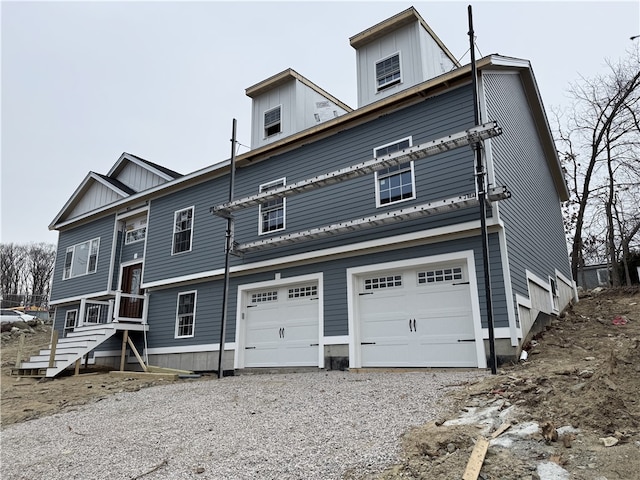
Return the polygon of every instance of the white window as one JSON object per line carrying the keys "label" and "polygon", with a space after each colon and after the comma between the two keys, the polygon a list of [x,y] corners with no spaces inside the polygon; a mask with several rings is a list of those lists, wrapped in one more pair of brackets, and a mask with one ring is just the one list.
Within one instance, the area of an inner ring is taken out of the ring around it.
{"label": "white window", "polygon": [[555,279],[551,277],[549,277],[550,285],[551,289],[551,293],[552,307],[553,311],[558,311],[559,299],[559,295],[557,289],[557,283]]}
{"label": "white window", "polygon": [[178,293],[176,319],[175,338],[186,338],[194,336],[194,331],[196,307],[196,291]]}
{"label": "white window", "polygon": [[600,268],[596,270],[598,282],[599,285],[605,285],[603,286],[609,285],[610,279],[609,271],[608,268]]}
{"label": "white window", "polygon": [[64,331],[65,335],[70,331],[73,331],[76,325],[77,319],[78,311],[79,310],[75,309],[74,310],[70,310],[66,312],[65,317]]}
{"label": "white window", "polygon": [[146,228],[147,221],[146,217],[141,217],[143,218],[138,218],[127,221],[125,227],[125,244],[129,244],[137,242],[142,241],[146,238]]}
{"label": "white window", "polygon": [[368,278],[364,280],[364,290],[373,290],[387,288],[398,287],[402,286],[402,275],[391,275],[387,276]]}
{"label": "white window", "polygon": [[401,82],[400,53],[396,53],[377,62],[375,66],[376,80],[376,85],[378,92]]}
{"label": "white window", "polygon": [[[260,204],[259,211],[259,233],[262,234],[268,233],[285,229],[285,198],[278,198]],[[285,178],[277,180],[259,186],[259,192],[265,192],[278,187],[285,185]]]}
{"label": "white window", "polygon": [[63,273],[63,279],[67,279],[97,272],[97,263],[99,247],[99,237],[92,240],[71,246],[66,249],[65,261]]}
{"label": "white window", "polygon": [[289,299],[299,298],[306,297],[316,297],[318,293],[317,290],[318,287],[315,284],[310,286],[296,287],[288,289],[288,295]]}
{"label": "white window", "polygon": [[251,303],[253,304],[269,302],[274,302],[278,300],[278,294],[277,290],[275,291],[268,291],[252,293],[251,296]]}
{"label": "white window", "polygon": [[264,126],[265,138],[272,136],[281,132],[281,106],[278,106],[269,110],[264,113]]}
{"label": "white window", "polygon": [[463,280],[463,272],[461,267],[454,267],[450,268],[443,268],[418,272],[418,284],[440,283],[451,282],[457,280]]}
{"label": "white window", "polygon": [[175,212],[174,217],[173,243],[172,250],[172,254],[187,252],[191,250],[193,227],[193,222],[194,206]]}
{"label": "white window", "polygon": [[[377,207],[415,198],[415,190],[414,167],[413,161],[376,171],[375,176],[376,202]],[[379,158],[402,150],[411,146],[412,142],[411,136],[407,138],[388,144],[378,147],[374,149],[374,157]]]}

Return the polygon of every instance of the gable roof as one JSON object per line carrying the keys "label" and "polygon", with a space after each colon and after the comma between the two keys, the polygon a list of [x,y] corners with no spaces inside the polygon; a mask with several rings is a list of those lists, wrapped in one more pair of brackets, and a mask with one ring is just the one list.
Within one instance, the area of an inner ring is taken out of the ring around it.
{"label": "gable roof", "polygon": [[[159,179],[158,183],[162,184],[182,177],[182,175],[174,171],[126,152],[123,153],[106,175],[94,172],[89,172],[53,220],[49,226],[50,230],[61,223],[79,216],[89,213],[93,210],[98,210],[110,204],[127,198],[140,192],[118,179],[118,175],[129,165],[133,164],[149,172]],[[97,184],[103,185],[110,194],[100,196],[101,198],[92,200],[88,197]],[[82,207],[83,202],[87,203]]]}
{"label": "gable roof", "polygon": [[107,176],[115,178],[120,173],[127,163],[133,163],[152,172],[167,181],[173,180],[182,176],[182,174],[161,166],[137,156],[126,152],[123,152],[119,158],[107,174]]}

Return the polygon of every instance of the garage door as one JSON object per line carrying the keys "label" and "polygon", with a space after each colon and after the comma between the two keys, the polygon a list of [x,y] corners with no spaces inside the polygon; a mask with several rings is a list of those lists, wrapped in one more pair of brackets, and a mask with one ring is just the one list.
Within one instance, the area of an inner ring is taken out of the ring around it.
{"label": "garage door", "polygon": [[358,277],[358,307],[360,334],[360,359],[363,367],[477,367],[477,359],[470,291],[466,264],[447,264],[367,274]]}
{"label": "garage door", "polygon": [[273,288],[268,288],[247,292],[245,314],[246,328],[245,326],[244,361],[245,367],[318,366],[319,333],[318,284],[302,284],[298,285]]}

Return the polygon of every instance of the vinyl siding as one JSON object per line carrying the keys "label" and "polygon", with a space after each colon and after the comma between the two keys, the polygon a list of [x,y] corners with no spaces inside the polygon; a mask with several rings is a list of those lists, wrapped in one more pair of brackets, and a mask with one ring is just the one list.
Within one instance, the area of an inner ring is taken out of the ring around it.
{"label": "vinyl siding", "polygon": [[[109,265],[111,260],[113,237],[113,231],[115,223],[115,215],[110,215],[85,225],[80,226],[70,230],[60,231],[59,236],[50,301],[105,291],[109,288],[110,279],[109,274]],[[96,272],[64,280],[62,278],[67,247],[91,240],[96,238],[100,239]]]}
{"label": "vinyl siding", "polygon": [[[223,280],[217,280],[152,291],[150,295],[149,317],[150,327],[148,338],[149,344],[155,347],[168,347],[218,343],[219,338],[222,304]],[[348,268],[474,249],[479,297],[483,326],[487,326],[486,305],[484,291],[484,275],[480,237],[471,237],[450,241],[330,260],[277,270],[283,279],[303,275],[323,272],[324,290],[324,336],[348,335],[347,278],[346,272]],[[494,323],[495,328],[508,327],[508,319],[500,253],[497,235],[490,235],[491,278],[493,291]],[[179,292],[197,290],[197,298],[194,338],[175,339],[176,298]],[[235,342],[237,292],[240,285],[273,280],[276,271],[240,276],[233,276],[230,281],[227,331],[226,342]]]}
{"label": "vinyl siding", "polygon": [[[234,197],[239,198],[258,193],[260,184],[285,177],[288,184],[371,159],[374,148],[412,135],[414,145],[466,129],[473,125],[471,88],[462,87],[334,135],[237,171]],[[475,191],[473,176],[473,154],[470,148],[461,148],[415,162],[416,199],[376,208],[374,174],[292,197],[286,198],[286,230],[263,236],[258,235],[258,207],[247,209],[235,214],[235,241],[244,243],[285,233],[290,233],[459,195]],[[151,201],[144,279],[149,282],[223,267],[225,221],[209,213],[210,207],[228,200],[228,178],[218,178]],[[476,209],[471,208],[325,239],[300,243],[294,246],[268,249],[261,253],[248,255],[242,260],[233,257],[232,264],[247,263],[327,247],[464,222],[477,219]],[[174,211],[195,205],[194,213],[192,251],[171,256]]]}
{"label": "vinyl siding", "polygon": [[492,158],[497,185],[506,185],[512,193],[511,199],[500,202],[500,218],[504,221],[509,259],[509,266],[514,294],[529,296],[525,269],[545,280],[550,276],[555,277],[555,269],[571,279],[559,197],[555,189],[540,143],[538,134],[519,75],[492,73],[484,73],[483,78],[488,117],[498,122],[504,133],[491,141]]}

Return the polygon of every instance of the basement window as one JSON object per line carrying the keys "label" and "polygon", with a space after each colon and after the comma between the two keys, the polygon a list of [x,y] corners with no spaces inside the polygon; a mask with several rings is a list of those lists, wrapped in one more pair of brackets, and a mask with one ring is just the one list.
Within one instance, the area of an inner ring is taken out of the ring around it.
{"label": "basement window", "polygon": [[265,112],[264,115],[264,127],[265,137],[269,137],[277,134],[281,132],[281,105]]}
{"label": "basement window", "polygon": [[376,75],[376,83],[377,91],[383,90],[401,82],[400,54],[399,52],[377,62],[375,67]]}

